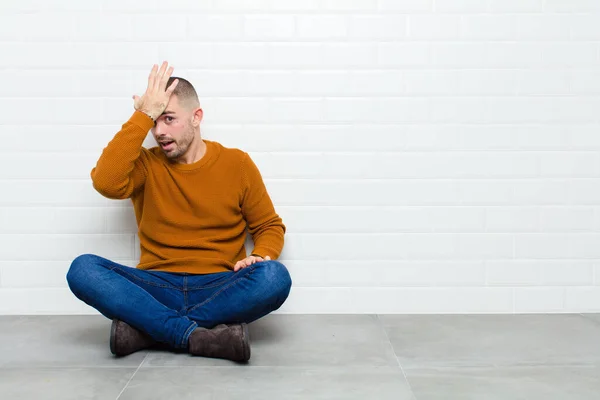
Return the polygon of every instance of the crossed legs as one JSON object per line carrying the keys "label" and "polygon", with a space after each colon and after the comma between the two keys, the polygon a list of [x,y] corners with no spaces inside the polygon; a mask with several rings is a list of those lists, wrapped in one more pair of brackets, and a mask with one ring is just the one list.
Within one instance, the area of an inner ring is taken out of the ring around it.
{"label": "crossed legs", "polygon": [[237,272],[227,272],[203,275],[170,273],[159,271],[148,271],[125,266],[94,254],[84,254],[74,259],[67,274],[68,284],[74,295],[110,319],[118,319],[148,334],[152,339],[177,349],[187,349],[190,336],[197,327],[209,328],[228,323],[250,323],[279,308],[288,297],[291,286],[291,278],[285,266],[276,260],[272,260],[256,263]]}

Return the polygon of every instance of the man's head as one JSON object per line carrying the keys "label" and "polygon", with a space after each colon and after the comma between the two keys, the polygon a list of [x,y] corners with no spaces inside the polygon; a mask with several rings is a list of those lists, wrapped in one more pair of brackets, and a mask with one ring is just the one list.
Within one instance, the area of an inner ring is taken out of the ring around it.
{"label": "man's head", "polygon": [[[170,77],[166,86],[169,87],[174,80],[178,80],[177,86],[172,94],[164,112],[156,121],[155,125],[151,130],[155,139],[167,157],[172,160],[176,160],[186,153],[192,143],[196,140],[200,140],[200,131],[199,127],[203,114],[196,91],[190,82],[182,78],[176,77]],[[172,142],[168,145],[164,145],[168,142]]]}

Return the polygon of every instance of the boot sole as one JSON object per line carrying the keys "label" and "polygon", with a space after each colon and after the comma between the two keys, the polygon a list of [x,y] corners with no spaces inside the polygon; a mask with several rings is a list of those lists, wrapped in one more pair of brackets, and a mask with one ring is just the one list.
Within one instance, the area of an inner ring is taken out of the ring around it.
{"label": "boot sole", "polygon": [[241,323],[243,332],[242,336],[243,346],[244,359],[241,361],[247,361],[250,359],[251,353],[249,338],[249,332],[248,325],[245,323]]}
{"label": "boot sole", "polygon": [[111,327],[110,336],[110,350],[113,355],[117,355],[115,347],[116,330],[117,324],[117,319],[113,319]]}

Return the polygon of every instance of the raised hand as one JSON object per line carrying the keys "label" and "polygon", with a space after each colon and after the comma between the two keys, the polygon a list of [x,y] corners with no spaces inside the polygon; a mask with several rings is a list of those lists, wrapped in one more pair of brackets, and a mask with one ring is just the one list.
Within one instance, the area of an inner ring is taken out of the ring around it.
{"label": "raised hand", "polygon": [[134,104],[134,108],[149,115],[155,121],[162,114],[166,107],[173,92],[179,81],[177,79],[166,89],[166,85],[173,71],[173,67],[168,67],[166,60],[161,66],[159,71],[157,64],[154,65],[148,78],[148,86],[146,92],[140,97],[136,95],[133,96]]}

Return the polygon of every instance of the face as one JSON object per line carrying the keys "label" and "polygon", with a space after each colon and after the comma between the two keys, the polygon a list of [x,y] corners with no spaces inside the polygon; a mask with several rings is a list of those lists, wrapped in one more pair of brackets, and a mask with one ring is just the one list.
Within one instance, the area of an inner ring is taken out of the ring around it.
{"label": "face", "polygon": [[197,125],[195,115],[195,109],[190,109],[182,106],[176,96],[171,96],[170,100],[164,112],[157,120],[155,125],[151,131],[154,137],[164,154],[171,160],[176,160],[185,154],[194,140]]}

